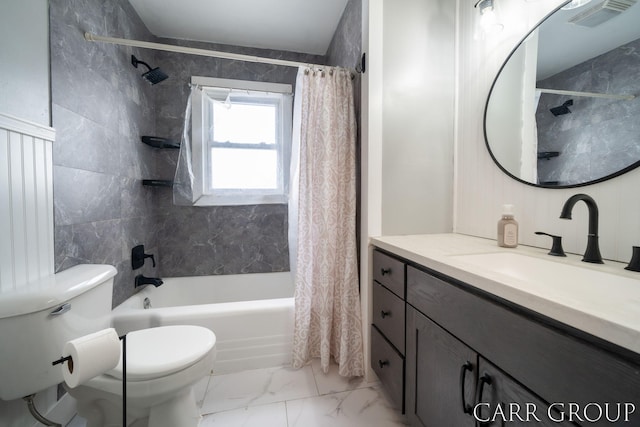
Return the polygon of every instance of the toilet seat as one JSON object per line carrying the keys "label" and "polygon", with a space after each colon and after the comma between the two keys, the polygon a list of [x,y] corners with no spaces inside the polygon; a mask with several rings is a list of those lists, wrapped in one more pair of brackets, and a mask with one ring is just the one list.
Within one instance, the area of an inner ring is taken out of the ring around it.
{"label": "toilet seat", "polygon": [[[144,381],[164,377],[189,367],[207,355],[215,347],[216,337],[212,331],[204,327],[189,325],[176,325],[159,327],[129,332],[126,339],[126,370],[127,382]],[[118,379],[123,378],[122,358],[116,367],[105,374]]]}

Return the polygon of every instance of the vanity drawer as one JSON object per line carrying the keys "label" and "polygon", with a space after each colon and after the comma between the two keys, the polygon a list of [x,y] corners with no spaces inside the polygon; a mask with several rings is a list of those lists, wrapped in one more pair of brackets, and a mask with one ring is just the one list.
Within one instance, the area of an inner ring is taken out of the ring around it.
{"label": "vanity drawer", "polygon": [[404,412],[404,359],[383,336],[374,325],[371,328],[371,364],[373,369],[381,382],[385,387],[388,393],[388,397],[392,400],[394,404]]}
{"label": "vanity drawer", "polygon": [[373,255],[373,276],[374,280],[382,284],[402,299],[405,297],[405,264],[401,261],[387,255],[377,250],[374,250]]}
{"label": "vanity drawer", "polygon": [[373,323],[386,337],[396,348],[404,356],[405,348],[405,302],[387,289],[378,283],[374,282],[373,289]]}
{"label": "vanity drawer", "polygon": [[[414,267],[407,267],[407,302],[494,364],[548,402],[577,402],[582,409],[591,402],[640,403],[640,366],[604,348],[604,344],[595,344],[594,337],[505,301],[495,299],[472,287],[455,281],[449,282]],[[588,425],[607,425],[601,421]]]}

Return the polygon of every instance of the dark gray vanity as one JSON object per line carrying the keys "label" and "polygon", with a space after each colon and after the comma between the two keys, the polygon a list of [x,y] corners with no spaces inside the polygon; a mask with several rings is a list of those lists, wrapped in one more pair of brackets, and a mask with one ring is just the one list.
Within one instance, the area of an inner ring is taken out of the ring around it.
{"label": "dark gray vanity", "polygon": [[426,426],[524,425],[555,426],[587,425],[591,426],[640,425],[640,358],[639,354],[474,286],[391,252],[387,247],[387,251],[376,248],[373,253],[373,312],[371,332],[371,364],[389,395],[407,416],[411,425]]}

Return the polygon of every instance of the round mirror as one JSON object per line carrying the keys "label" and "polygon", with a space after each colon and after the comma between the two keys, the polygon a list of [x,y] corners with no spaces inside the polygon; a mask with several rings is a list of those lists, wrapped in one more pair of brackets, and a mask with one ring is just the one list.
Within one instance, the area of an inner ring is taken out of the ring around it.
{"label": "round mirror", "polygon": [[485,135],[487,146],[495,162],[505,173],[524,183],[549,188],[564,188],[586,185],[612,178],[640,166],[640,21],[640,3],[635,0],[596,0],[578,8],[567,10],[561,8],[550,15],[519,44],[502,67],[492,86],[485,109]]}

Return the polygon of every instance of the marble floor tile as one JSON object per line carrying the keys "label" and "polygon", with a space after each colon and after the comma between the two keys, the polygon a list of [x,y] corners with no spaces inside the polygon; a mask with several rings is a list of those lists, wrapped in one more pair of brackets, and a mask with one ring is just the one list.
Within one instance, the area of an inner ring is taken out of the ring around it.
{"label": "marble floor tile", "polygon": [[379,384],[376,382],[368,382],[364,380],[364,377],[343,377],[338,374],[338,365],[331,363],[327,374],[323,373],[319,358],[312,360],[311,365],[319,394],[321,395],[369,387]]}
{"label": "marble floor tile", "polygon": [[394,427],[406,425],[402,416],[390,406],[386,398],[378,387],[369,387],[355,390],[302,399],[286,401],[288,427]]}
{"label": "marble floor tile", "polygon": [[76,414],[66,426],[67,427],[86,427],[86,420],[77,415]]}
{"label": "marble floor tile", "polygon": [[251,370],[211,377],[208,389],[201,409],[203,414],[207,414],[250,406],[279,402],[292,399],[298,399],[318,395],[318,393],[311,366],[306,366],[300,369],[294,369],[286,367],[282,367]]}
{"label": "marble floor tile", "polygon": [[283,402],[246,407],[238,409],[220,412],[204,416],[199,427],[215,427],[219,426],[232,427],[287,427],[287,419],[285,403]]}

